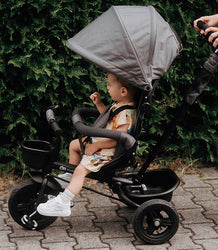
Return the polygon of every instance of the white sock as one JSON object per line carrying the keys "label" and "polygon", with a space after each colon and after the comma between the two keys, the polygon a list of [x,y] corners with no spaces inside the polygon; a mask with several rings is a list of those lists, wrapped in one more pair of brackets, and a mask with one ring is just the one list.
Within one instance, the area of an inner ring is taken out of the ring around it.
{"label": "white sock", "polygon": [[72,201],[75,196],[73,193],[72,193],[66,188],[63,193],[60,194],[61,197],[64,203],[69,203],[67,202]]}

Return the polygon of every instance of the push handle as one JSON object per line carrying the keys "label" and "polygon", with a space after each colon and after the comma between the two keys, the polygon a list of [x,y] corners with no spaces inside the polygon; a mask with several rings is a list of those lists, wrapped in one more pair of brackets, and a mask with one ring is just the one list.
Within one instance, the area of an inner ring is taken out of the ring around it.
{"label": "push handle", "polygon": [[55,115],[54,111],[50,108],[46,111],[46,118],[49,124],[55,133],[55,134],[59,136],[63,134],[63,130],[59,127],[58,123],[56,122]]}
{"label": "push handle", "polygon": [[[205,31],[206,29],[210,27],[211,26],[209,26],[205,23],[204,22],[199,20],[197,23],[198,28]],[[214,32],[209,32],[206,36],[207,38]]]}
{"label": "push handle", "polygon": [[[197,23],[198,28],[205,31],[206,29],[210,27],[211,26],[209,26],[205,23],[203,21],[199,20]],[[213,32],[211,31],[207,33],[208,34],[204,36],[208,39],[209,37]],[[213,38],[215,39],[211,42],[213,43],[216,38]],[[217,46],[216,49],[218,48]]]}

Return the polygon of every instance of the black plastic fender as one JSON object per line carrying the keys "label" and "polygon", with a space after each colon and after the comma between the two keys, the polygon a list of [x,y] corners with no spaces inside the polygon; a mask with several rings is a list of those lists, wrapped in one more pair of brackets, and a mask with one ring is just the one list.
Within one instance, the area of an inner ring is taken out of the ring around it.
{"label": "black plastic fender", "polygon": [[48,178],[47,186],[52,189],[55,190],[60,191],[64,190],[63,189],[56,179],[51,175],[46,176],[46,175],[40,172],[29,172],[28,174],[33,181],[37,183],[41,183],[42,184],[45,178]]}

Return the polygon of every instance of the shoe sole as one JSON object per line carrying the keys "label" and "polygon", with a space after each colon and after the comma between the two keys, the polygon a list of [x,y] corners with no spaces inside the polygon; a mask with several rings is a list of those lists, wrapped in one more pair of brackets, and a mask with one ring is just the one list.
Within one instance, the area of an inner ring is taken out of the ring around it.
{"label": "shoe sole", "polygon": [[61,214],[57,213],[53,212],[55,213],[48,213],[44,211],[40,210],[40,208],[37,208],[37,212],[42,215],[44,216],[57,217],[61,217],[70,216],[71,215],[71,211],[69,212],[64,213],[62,212]]}

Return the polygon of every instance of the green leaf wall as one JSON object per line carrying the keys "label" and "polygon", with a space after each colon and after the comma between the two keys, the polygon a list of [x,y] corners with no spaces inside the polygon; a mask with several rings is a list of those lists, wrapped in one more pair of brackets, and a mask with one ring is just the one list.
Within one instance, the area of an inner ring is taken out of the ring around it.
{"label": "green leaf wall", "polygon": [[[65,133],[63,140],[63,151],[62,155],[66,155],[67,146],[69,142],[75,135],[71,122],[71,112],[75,106],[92,106],[88,96],[96,90],[101,92],[104,99],[108,101],[105,89],[106,80],[104,74],[96,67],[71,51],[65,46],[66,40],[74,35],[112,5],[153,5],[165,19],[174,27],[182,41],[184,49],[166,74],[160,81],[152,102],[151,112],[146,120],[139,154],[144,157],[152,146],[160,137],[174,113],[175,106],[181,103],[182,97],[185,91],[191,84],[196,73],[212,51],[211,47],[195,31],[192,25],[192,21],[199,16],[217,13],[217,1],[192,0],[174,1],[151,1],[147,0],[141,1],[124,1],[95,0],[91,1],[69,0],[9,0],[0,2],[0,27],[1,31],[0,42],[0,139],[0,169],[9,171],[22,162],[18,147],[21,141],[26,138],[40,138],[47,139],[51,138],[52,134],[45,120],[45,109],[52,104],[58,104],[62,107],[58,119]],[[204,92],[187,114],[185,121],[179,124],[173,137],[166,145],[164,154],[191,154],[193,158],[198,158],[207,163],[217,162],[217,111],[218,107],[217,102],[218,95],[216,74]]]}

